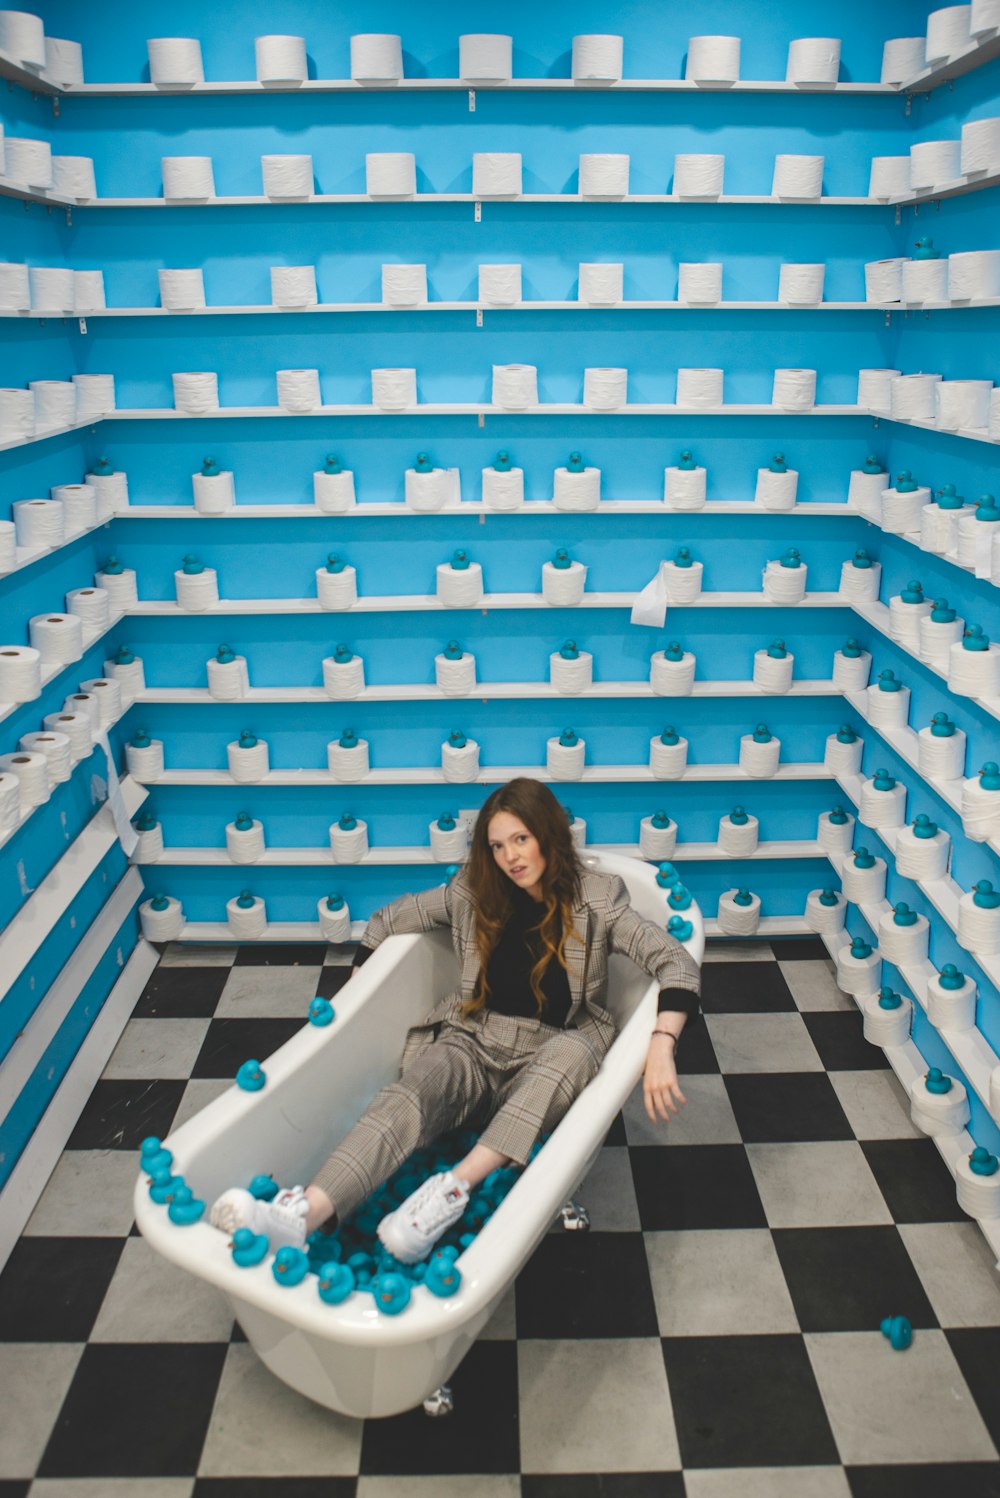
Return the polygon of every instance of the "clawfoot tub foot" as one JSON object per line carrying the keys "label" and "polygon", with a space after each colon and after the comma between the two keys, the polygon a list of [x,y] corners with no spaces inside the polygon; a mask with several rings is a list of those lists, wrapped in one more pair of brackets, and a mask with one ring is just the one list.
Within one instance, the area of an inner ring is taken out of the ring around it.
{"label": "clawfoot tub foot", "polygon": [[451,1387],[447,1384],[443,1384],[423,1401],[423,1410],[426,1415],[433,1418],[439,1418],[451,1415],[454,1409],[454,1399]]}
{"label": "clawfoot tub foot", "polygon": [[561,1207],[559,1215],[559,1222],[564,1231],[588,1232],[591,1226],[589,1215],[586,1208],[581,1204],[570,1199]]}

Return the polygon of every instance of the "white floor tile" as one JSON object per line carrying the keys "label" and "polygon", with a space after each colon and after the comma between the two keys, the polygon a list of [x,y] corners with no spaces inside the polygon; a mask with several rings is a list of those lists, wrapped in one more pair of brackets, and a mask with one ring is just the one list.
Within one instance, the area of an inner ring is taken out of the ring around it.
{"label": "white floor tile", "polygon": [[859,1144],[851,1141],[810,1143],[760,1143],[745,1146],[770,1228],[891,1224],[893,1219]]}
{"label": "white floor tile", "polygon": [[825,1069],[802,1018],[799,1013],[764,1013],[760,1014],[707,1014],[705,1019],[721,1071],[725,1074],[758,1073],[817,1072]]}
{"label": "white floor tile", "polygon": [[3,1391],[3,1417],[0,1421],[0,1473],[6,1478],[32,1478],[42,1455],[83,1351],[83,1344],[0,1343],[0,1387]]}
{"label": "white floor tile", "polygon": [[651,1232],[644,1236],[660,1336],[721,1336],[797,1332],[800,1328],[769,1230],[742,1230]]}
{"label": "white floor tile", "polygon": [[941,1326],[950,1328],[1000,1326],[1000,1273],[997,1269],[995,1257],[977,1223],[959,1222],[903,1224],[898,1229]]}
{"label": "white floor tile", "polygon": [[66,1151],[60,1158],[24,1230],[26,1236],[127,1236],[133,1221],[132,1197],[138,1176],[138,1154],[130,1151]]}
{"label": "white floor tile", "polygon": [[128,1238],[91,1333],[92,1342],[158,1343],[183,1342],[189,1343],[229,1341],[234,1315],[219,1290],[163,1259],[143,1238]]}
{"label": "white floor tile", "polygon": [[831,1071],[828,1076],[857,1139],[899,1139],[924,1137],[911,1121],[907,1096],[892,1070]]}
{"label": "white floor tile", "polygon": [[210,1020],[201,1018],[138,1018],[128,1022],[102,1074],[107,1079],[153,1078],[158,1079],[188,1079],[208,1031]]}

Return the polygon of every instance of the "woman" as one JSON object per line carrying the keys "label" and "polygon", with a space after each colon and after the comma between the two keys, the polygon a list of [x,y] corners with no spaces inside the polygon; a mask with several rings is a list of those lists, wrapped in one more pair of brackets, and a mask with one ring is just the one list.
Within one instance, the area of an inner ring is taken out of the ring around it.
{"label": "woman", "polygon": [[406,1036],[400,1080],[381,1090],[308,1187],[285,1188],[268,1204],[235,1187],[212,1207],[211,1222],[226,1233],[242,1225],[267,1234],[272,1247],[302,1244],[316,1228],[332,1229],[391,1176],[409,1155],[453,1127],[481,1129],[477,1144],[453,1169],[431,1177],[377,1227],[380,1242],[402,1263],[418,1262],[463,1214],[471,1189],[499,1167],[525,1164],[538,1137],[552,1130],[595,1074],[615,1035],[615,1024],[604,1006],[608,952],[623,952],[660,983],[659,1005],[644,1072],[644,1101],[649,1118],[668,1120],[685,1101],[677,1080],[675,1049],[685,1022],[697,1009],[699,969],[682,945],[631,909],[622,879],[586,869],[578,858],[564,810],[547,786],[522,777],[491,793],[477,817],[467,866],[449,884],[397,900],[371,917],[354,960],[356,969],[388,935],[449,925],[461,967],[462,985]]}

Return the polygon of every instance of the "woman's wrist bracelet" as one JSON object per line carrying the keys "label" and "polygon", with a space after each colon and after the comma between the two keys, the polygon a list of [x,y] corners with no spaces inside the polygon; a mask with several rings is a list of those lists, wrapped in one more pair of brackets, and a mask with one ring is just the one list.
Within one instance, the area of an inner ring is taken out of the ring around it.
{"label": "woman's wrist bracelet", "polygon": [[671,1038],[676,1045],[679,1039],[677,1035],[670,1031],[654,1028],[651,1032],[653,1036],[663,1036]]}

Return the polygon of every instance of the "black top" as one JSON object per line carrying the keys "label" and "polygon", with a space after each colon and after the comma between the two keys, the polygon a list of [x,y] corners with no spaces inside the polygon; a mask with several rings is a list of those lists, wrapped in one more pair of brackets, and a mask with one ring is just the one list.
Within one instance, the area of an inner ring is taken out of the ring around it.
{"label": "black top", "polygon": [[570,1009],[570,994],[567,973],[555,957],[550,961],[540,981],[544,1004],[540,1017],[531,982],[531,971],[545,949],[538,927],[544,913],[544,905],[516,886],[511,891],[511,915],[503,928],[487,965],[488,1007],[493,1011],[507,1015],[541,1020],[548,1025],[563,1027]]}

